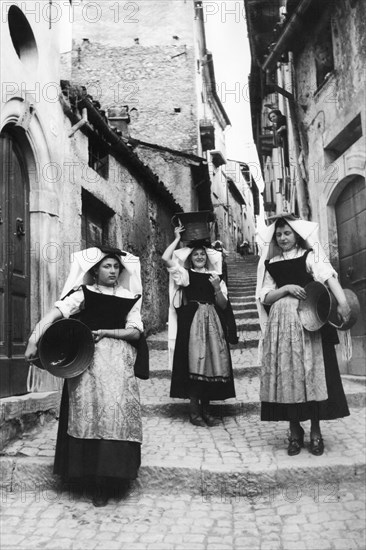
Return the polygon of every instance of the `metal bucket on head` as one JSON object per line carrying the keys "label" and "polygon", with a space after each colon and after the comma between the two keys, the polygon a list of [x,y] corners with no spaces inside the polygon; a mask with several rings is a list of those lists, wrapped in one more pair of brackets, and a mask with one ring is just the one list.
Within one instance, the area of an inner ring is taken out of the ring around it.
{"label": "metal bucket on head", "polygon": [[305,286],[304,289],[306,293],[306,299],[299,301],[298,312],[301,322],[304,328],[309,331],[314,331],[318,330],[327,322],[331,307],[332,297],[326,286],[321,283],[316,281],[312,281]]}
{"label": "metal bucket on head", "polygon": [[[62,319],[52,324],[44,333],[38,344],[38,348],[39,360],[43,368],[55,376],[63,378],[72,378],[84,372],[89,366],[92,360],[95,346],[93,336],[89,328],[83,323],[75,319]],[[32,362],[39,366],[38,360]]]}
{"label": "metal bucket on head", "polygon": [[213,212],[209,211],[195,211],[193,212],[176,213],[172,218],[171,223],[176,227],[179,221],[185,228],[181,235],[182,241],[183,241],[190,245],[206,243],[210,246],[210,233],[209,222],[213,222],[215,218]]}

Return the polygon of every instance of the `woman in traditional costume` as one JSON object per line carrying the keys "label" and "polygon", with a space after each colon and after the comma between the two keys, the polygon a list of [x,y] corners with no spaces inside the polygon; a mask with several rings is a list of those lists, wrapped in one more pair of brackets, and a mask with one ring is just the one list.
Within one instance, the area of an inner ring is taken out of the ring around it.
{"label": "woman in traditional costume", "polygon": [[[226,315],[233,310],[228,309],[227,288],[220,276],[222,256],[220,252],[204,246],[187,247],[176,250],[185,227],[180,224],[175,230],[175,239],[168,247],[162,257],[170,275],[170,296],[169,335],[170,351],[173,357],[170,397],[190,398],[190,422],[198,426],[214,426],[217,420],[209,413],[209,403],[213,400],[222,400],[235,397],[233,374],[229,346],[229,330]],[[175,301],[179,294],[179,304]]]}
{"label": "woman in traditional costume", "polygon": [[140,312],[142,294],[139,258],[117,249],[101,248],[90,248],[73,254],[71,261],[71,270],[61,295],[61,299],[55,303],[55,307],[37,324],[30,338],[25,356],[30,362],[37,354],[37,344],[49,325],[62,318],[76,317],[90,328],[94,337],[95,349],[92,363],[83,373],[65,382],[62,398],[54,468],[54,473],[61,475],[64,481],[79,483],[93,488],[93,505],[105,506],[112,491],[119,484],[121,489],[137,476],[141,458],[142,427],[138,384],[133,371],[137,352],[136,347],[143,329]]}
{"label": "woman in traditional costume", "polygon": [[288,455],[297,455],[304,445],[304,431],[300,422],[311,420],[310,443],[310,452],[315,455],[323,454],[324,446],[319,420],[328,420],[348,416],[349,412],[339,371],[334,345],[339,343],[336,330],[328,324],[311,333],[302,326],[298,312],[299,301],[306,298],[305,285],[314,280],[327,285],[337,301],[337,311],[345,323],[349,320],[350,310],[343,290],[338,281],[337,276],[319,243],[316,223],[299,220],[290,215],[277,218],[260,240],[261,256],[259,264],[256,296],[258,300],[263,337],[261,381],[261,421],[286,421],[290,423]]}

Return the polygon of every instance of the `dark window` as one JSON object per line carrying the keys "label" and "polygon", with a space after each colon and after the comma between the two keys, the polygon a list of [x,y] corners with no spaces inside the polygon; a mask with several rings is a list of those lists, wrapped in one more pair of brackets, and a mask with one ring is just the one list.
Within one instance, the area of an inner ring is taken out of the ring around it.
{"label": "dark window", "polygon": [[107,179],[109,172],[109,161],[108,146],[98,139],[89,135],[89,143],[88,148],[89,156],[88,165],[99,174],[102,178]]}
{"label": "dark window", "polygon": [[317,37],[314,47],[314,52],[316,67],[316,75],[317,87],[319,87],[334,69],[333,47],[331,25],[329,22],[321,28]]}
{"label": "dark window", "polygon": [[114,214],[113,210],[112,210],[88,192],[82,189],[82,248],[86,248],[94,246],[110,244],[109,239],[109,223]]}

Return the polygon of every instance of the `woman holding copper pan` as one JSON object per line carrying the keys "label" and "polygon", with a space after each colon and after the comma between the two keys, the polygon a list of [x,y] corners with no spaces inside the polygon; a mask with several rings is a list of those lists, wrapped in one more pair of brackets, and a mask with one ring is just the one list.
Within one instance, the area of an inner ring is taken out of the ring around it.
{"label": "woman holding copper pan", "polygon": [[[348,416],[349,412],[340,377],[334,346],[338,341],[336,330],[329,325],[325,325],[319,330],[311,332],[302,327],[298,312],[299,301],[306,299],[305,285],[314,279],[328,286],[338,303],[337,310],[344,322],[348,322],[350,310],[343,290],[338,282],[337,275],[322,250],[316,237],[317,224],[296,219],[292,216],[279,217],[268,229],[263,242],[261,258],[258,269],[257,296],[262,314],[263,348],[261,379],[261,419],[265,421],[286,421],[290,422],[288,455],[297,455],[304,445],[304,431],[300,422],[311,420],[310,441],[310,452],[315,455],[323,455],[324,445],[319,421]],[[267,309],[268,319],[263,318],[263,307]]]}

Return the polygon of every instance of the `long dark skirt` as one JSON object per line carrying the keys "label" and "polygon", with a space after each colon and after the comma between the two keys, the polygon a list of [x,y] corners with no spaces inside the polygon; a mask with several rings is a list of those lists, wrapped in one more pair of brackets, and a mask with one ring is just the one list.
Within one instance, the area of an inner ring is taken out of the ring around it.
{"label": "long dark skirt", "polygon": [[227,331],[223,314],[216,307],[227,343],[229,353],[230,367],[230,377],[228,381],[224,382],[212,382],[192,380],[189,376],[189,341],[191,325],[195,314],[198,308],[197,302],[191,302],[186,305],[181,307],[177,313],[178,319],[178,326],[176,342],[174,354],[172,375],[170,393],[170,397],[186,399],[194,395],[194,396],[210,400],[222,400],[235,397],[235,392],[232,367],[229,346],[227,339]]}
{"label": "long dark skirt", "polygon": [[334,343],[322,342],[326,382],[328,396],[327,400],[318,402],[314,401],[302,403],[293,404],[261,402],[261,420],[266,421],[300,421],[313,420],[330,420],[348,416],[350,415],[343,387],[334,346]]}
{"label": "long dark skirt", "polygon": [[80,439],[72,437],[67,434],[69,401],[67,382],[65,382],[62,396],[54,465],[54,473],[60,475],[64,481],[75,480],[82,481],[97,477],[114,478],[120,480],[131,480],[136,479],[141,461],[141,447],[140,443],[125,441],[86,439]]}

